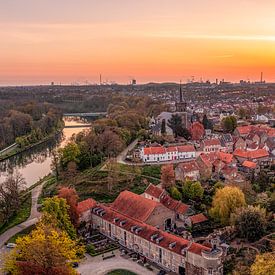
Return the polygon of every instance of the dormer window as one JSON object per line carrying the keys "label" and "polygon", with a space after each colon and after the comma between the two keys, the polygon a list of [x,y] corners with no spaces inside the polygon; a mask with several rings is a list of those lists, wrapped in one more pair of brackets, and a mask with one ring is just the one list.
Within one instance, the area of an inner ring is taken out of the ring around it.
{"label": "dormer window", "polygon": [[107,212],[103,210],[100,214],[101,217]]}
{"label": "dormer window", "polygon": [[162,241],[164,237],[162,236],[156,239],[156,243],[159,244],[161,241],[161,239]]}
{"label": "dormer window", "polygon": [[154,241],[158,236],[158,234],[155,234],[151,236],[151,241]]}
{"label": "dormer window", "polygon": [[143,229],[140,227],[138,227],[135,231],[136,235],[137,234]]}
{"label": "dormer window", "polygon": [[119,218],[114,218],[113,222],[114,220],[114,224],[115,223],[119,221]]}
{"label": "dormer window", "polygon": [[176,242],[171,243],[169,244],[169,248],[172,249],[176,246]]}
{"label": "dormer window", "polygon": [[126,220],[124,220],[120,222],[120,226],[122,226],[126,224]]}
{"label": "dormer window", "polygon": [[131,229],[132,232],[136,232],[134,231],[139,227],[136,225],[134,226],[132,226]]}

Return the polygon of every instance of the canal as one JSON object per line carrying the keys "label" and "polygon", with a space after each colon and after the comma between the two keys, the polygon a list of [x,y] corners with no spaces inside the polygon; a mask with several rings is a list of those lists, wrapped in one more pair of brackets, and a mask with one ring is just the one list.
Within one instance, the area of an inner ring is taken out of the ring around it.
{"label": "canal", "polygon": [[36,146],[26,151],[0,162],[0,183],[4,181],[7,177],[9,173],[13,173],[17,171],[22,175],[25,180],[28,188],[34,184],[39,180],[50,173],[51,171],[52,154],[53,150],[57,148],[61,148],[71,139],[74,134],[77,134],[85,129],[90,129],[86,127],[78,127],[81,125],[88,124],[87,120],[81,120],[78,118],[69,118],[64,118],[65,126],[69,126],[69,128],[64,128],[61,134],[42,144]]}

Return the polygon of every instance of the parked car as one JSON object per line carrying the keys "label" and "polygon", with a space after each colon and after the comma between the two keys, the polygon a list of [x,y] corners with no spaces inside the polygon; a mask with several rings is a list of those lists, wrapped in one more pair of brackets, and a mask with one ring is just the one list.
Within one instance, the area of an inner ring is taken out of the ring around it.
{"label": "parked car", "polygon": [[8,248],[15,248],[16,246],[16,244],[14,243],[9,243],[5,246]]}

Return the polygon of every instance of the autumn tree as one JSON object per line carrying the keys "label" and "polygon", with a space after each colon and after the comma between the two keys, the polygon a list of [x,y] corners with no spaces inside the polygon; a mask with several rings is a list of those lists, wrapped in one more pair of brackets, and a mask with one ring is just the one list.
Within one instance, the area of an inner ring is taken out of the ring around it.
{"label": "autumn tree", "polygon": [[76,231],[70,219],[69,212],[69,206],[64,198],[52,197],[54,198],[46,198],[43,202],[42,208],[44,221],[46,223],[55,224],[57,228],[66,231],[70,238],[75,239],[76,237]]}
{"label": "autumn tree", "polygon": [[162,188],[164,189],[168,189],[175,184],[175,176],[174,169],[172,164],[166,164],[168,165],[163,165],[161,169],[161,178]]}
{"label": "autumn tree", "polygon": [[265,210],[259,207],[247,206],[249,207],[244,207],[236,210],[236,213],[232,215],[232,221],[235,226],[236,229],[239,236],[246,239],[250,242],[253,242],[257,240],[264,234],[266,225],[265,212]]}
{"label": "autumn tree", "polygon": [[202,188],[200,181],[199,183],[198,181],[194,182],[189,180],[186,180],[183,184],[182,190],[183,194],[183,196],[187,199],[195,200],[200,199],[202,199],[204,192],[203,186]]}
{"label": "autumn tree", "polygon": [[237,126],[237,120],[235,116],[228,116],[222,119],[222,127],[225,132],[227,132],[232,133],[235,129]]}
{"label": "autumn tree", "polygon": [[234,213],[237,209],[242,207],[246,205],[244,193],[237,187],[233,186],[225,186],[224,188],[218,189],[217,190],[214,196],[212,203],[212,207],[209,212],[211,216],[222,224],[225,225],[229,224],[230,218],[231,213]]}
{"label": "autumn tree", "polygon": [[15,213],[19,210],[20,204],[20,195],[21,191],[25,188],[26,184],[24,179],[20,173],[16,172],[12,175],[9,175],[7,179],[2,183],[0,185],[0,206],[1,218],[3,222],[5,222]]}
{"label": "autumn tree", "polygon": [[10,274],[39,275],[43,274],[46,275],[71,275],[76,273],[72,267],[71,263],[79,260],[79,255],[82,255],[84,251],[83,247],[79,246],[77,242],[69,238],[66,232],[56,228],[49,224],[40,223],[29,235],[17,239],[16,244],[17,244],[16,249],[12,250],[6,258],[5,263],[4,270]]}
{"label": "autumn tree", "polygon": [[201,140],[204,136],[205,132],[204,127],[200,122],[195,122],[193,123],[192,124],[190,130],[191,136],[193,141],[194,140]]}
{"label": "autumn tree", "polygon": [[69,208],[68,210],[70,218],[74,226],[76,227],[78,222],[78,217],[79,217],[77,209],[78,202],[79,198],[75,189],[74,188],[62,187],[59,190],[58,197],[61,198],[65,199]]}
{"label": "autumn tree", "polygon": [[263,253],[265,254],[257,255],[256,258],[255,262],[252,264],[251,269],[251,275],[274,275],[275,273],[275,258],[274,253]]}

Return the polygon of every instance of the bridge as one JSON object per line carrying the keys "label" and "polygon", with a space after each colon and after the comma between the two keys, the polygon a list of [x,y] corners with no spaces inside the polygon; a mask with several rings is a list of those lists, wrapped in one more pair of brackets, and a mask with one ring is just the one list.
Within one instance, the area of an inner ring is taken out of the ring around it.
{"label": "bridge", "polygon": [[89,113],[66,113],[62,115],[65,117],[97,117],[106,116],[107,114],[107,112],[93,112]]}

